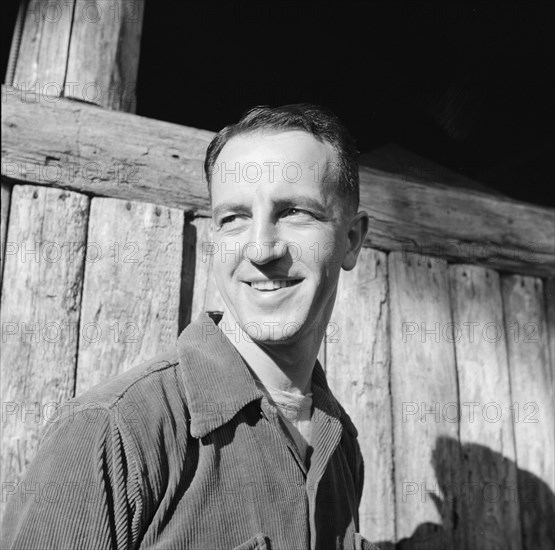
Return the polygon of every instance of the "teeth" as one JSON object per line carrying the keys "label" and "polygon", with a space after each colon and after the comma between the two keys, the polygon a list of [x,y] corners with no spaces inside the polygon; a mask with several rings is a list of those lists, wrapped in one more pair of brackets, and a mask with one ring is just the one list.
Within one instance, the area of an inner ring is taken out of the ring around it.
{"label": "teeth", "polygon": [[259,290],[268,291],[275,290],[293,285],[297,281],[287,280],[273,280],[269,281],[256,281],[251,283],[252,288]]}

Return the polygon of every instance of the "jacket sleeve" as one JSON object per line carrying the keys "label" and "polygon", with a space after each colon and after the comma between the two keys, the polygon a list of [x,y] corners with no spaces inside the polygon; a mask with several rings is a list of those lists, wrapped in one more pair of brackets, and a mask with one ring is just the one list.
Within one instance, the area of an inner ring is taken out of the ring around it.
{"label": "jacket sleeve", "polygon": [[23,550],[63,548],[100,550],[130,548],[129,527],[132,521],[128,496],[133,479],[133,465],[127,463],[121,434],[114,419],[114,411],[104,407],[99,407],[92,410],[80,411],[63,416],[47,428],[37,454],[22,480],[15,484],[15,489],[9,501],[3,523],[2,548],[19,549]]}

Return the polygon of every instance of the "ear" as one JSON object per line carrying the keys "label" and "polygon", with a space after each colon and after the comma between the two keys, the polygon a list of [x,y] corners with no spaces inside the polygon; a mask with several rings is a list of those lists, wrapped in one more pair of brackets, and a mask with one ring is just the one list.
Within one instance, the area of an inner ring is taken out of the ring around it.
{"label": "ear", "polygon": [[353,269],[357,262],[358,256],[365,240],[369,227],[369,216],[364,210],[356,214],[351,220],[349,224],[349,229],[347,239],[347,245],[345,255],[343,259],[342,266],[344,270],[349,271]]}

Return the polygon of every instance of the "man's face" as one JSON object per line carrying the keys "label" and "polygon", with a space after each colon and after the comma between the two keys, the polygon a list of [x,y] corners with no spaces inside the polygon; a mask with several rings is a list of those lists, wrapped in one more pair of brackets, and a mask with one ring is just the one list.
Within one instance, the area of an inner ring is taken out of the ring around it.
{"label": "man's face", "polygon": [[259,344],[272,345],[302,338],[322,338],[333,307],[340,270],[354,267],[358,251],[352,252],[353,244],[349,238],[351,218],[334,191],[333,176],[326,179],[327,165],[336,166],[336,154],[330,144],[321,142],[302,130],[277,133],[257,133],[234,136],[223,148],[214,167],[211,190],[215,241],[214,272],[219,290],[231,314],[249,336]]}

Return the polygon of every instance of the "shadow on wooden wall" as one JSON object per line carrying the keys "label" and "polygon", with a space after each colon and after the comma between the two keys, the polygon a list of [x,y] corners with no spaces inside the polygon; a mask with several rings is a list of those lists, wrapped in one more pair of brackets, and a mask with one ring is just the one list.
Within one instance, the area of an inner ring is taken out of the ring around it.
{"label": "shadow on wooden wall", "polygon": [[[518,501],[521,520],[523,524],[522,548],[533,549],[548,548],[544,545],[548,540],[551,548],[555,548],[555,529],[553,521],[555,514],[555,495],[543,481],[527,470],[517,468],[517,485],[508,483],[506,473],[517,466],[513,461],[483,445],[463,444],[460,448],[460,452],[466,459],[459,464],[466,464],[457,477],[464,481],[459,484],[452,483],[451,465],[438,458],[456,454],[459,450],[459,442],[449,437],[440,437],[432,453],[432,461],[443,500],[434,492],[425,493],[419,488],[411,498],[432,499],[439,513],[444,520],[442,524],[427,522],[418,525],[410,537],[401,539],[396,546],[393,541],[381,541],[376,543],[381,550],[443,550],[452,538],[451,526],[455,525],[455,529],[466,542],[463,547],[468,548],[495,550],[506,550],[505,541],[493,539],[491,533],[499,532],[499,526],[507,533],[515,533],[515,525],[498,525],[493,530],[491,523],[497,521],[493,508],[501,498],[508,503]],[[486,471],[490,473],[487,483],[480,486],[470,480],[469,475],[477,471]],[[458,507],[447,502],[458,498],[462,513],[460,517],[444,517]],[[521,541],[514,541],[519,547]],[[495,478],[490,472],[496,472]]]}

